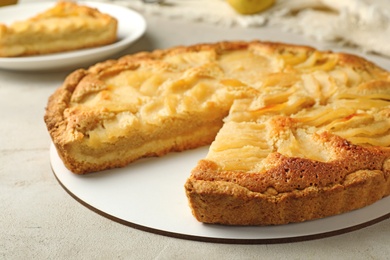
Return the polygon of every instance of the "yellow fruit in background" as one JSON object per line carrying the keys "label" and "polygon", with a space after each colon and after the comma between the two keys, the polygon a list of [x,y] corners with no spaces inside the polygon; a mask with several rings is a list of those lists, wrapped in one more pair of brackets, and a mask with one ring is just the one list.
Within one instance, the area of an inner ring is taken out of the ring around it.
{"label": "yellow fruit in background", "polygon": [[254,14],[262,11],[272,6],[275,2],[275,0],[227,0],[227,1],[238,13],[243,14]]}

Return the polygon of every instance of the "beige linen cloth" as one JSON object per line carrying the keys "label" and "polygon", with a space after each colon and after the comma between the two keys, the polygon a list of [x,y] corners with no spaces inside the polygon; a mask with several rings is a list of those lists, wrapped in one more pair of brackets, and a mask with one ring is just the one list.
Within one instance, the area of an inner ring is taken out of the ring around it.
{"label": "beige linen cloth", "polygon": [[174,19],[181,19],[211,23],[221,26],[232,26],[255,27],[271,25],[279,26],[285,30],[313,38],[318,41],[353,45],[364,51],[377,53],[390,57],[390,0],[277,0],[274,6],[264,12],[254,15],[241,15],[236,13],[225,0],[166,0],[161,4],[149,4],[139,0],[100,0],[129,7],[142,13],[158,15]]}

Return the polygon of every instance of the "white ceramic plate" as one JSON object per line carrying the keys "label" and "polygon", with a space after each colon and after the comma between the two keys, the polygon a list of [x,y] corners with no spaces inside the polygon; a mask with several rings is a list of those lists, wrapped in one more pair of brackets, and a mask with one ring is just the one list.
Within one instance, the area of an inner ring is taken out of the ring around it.
{"label": "white ceramic plate", "polygon": [[[86,49],[82,50],[65,52],[55,54],[41,55],[22,57],[0,58],[0,68],[5,69],[30,71],[47,70],[70,69],[87,66],[107,58],[110,56],[123,50],[143,35],[146,29],[146,21],[139,13],[127,8],[110,4],[94,2],[79,2],[82,4],[97,8],[102,12],[112,15],[118,20],[118,41],[112,44],[100,47]],[[39,2],[37,3],[28,3],[5,7],[0,8],[0,23],[9,24],[14,21],[19,20],[23,20],[35,15],[49,8],[55,4],[54,2]]]}
{"label": "white ceramic plate", "polygon": [[192,168],[196,165],[197,161],[206,155],[208,147],[177,153],[172,153],[160,158],[151,158],[139,160],[125,168],[112,170],[86,175],[76,175],[67,170],[60,159],[53,145],[51,145],[50,155],[53,172],[60,183],[70,195],[87,207],[102,215],[120,223],[143,230],[173,237],[210,242],[229,243],[274,243],[300,241],[330,236],[352,231],[378,222],[390,217],[390,197],[385,198],[367,207],[340,215],[302,223],[277,226],[257,227],[244,227],[200,224],[191,214],[184,189],[184,184]]}

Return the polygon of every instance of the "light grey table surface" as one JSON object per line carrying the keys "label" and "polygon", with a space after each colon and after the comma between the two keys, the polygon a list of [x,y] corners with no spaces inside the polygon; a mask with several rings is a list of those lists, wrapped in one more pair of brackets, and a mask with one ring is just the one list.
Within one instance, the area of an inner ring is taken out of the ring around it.
{"label": "light grey table surface", "polygon": [[[90,210],[75,200],[62,188],[53,175],[50,165],[49,153],[50,139],[43,121],[43,115],[48,98],[71,70],[51,72],[47,71],[31,72],[0,70],[0,213],[0,259],[390,259],[390,218],[371,226],[351,232],[331,237],[301,242],[277,244],[247,245],[210,243],[185,240],[155,234],[139,230],[117,223]],[[138,51],[204,42],[212,42],[222,40],[248,40],[257,39],[309,44],[321,48],[330,48],[298,36],[267,28],[254,29],[230,28],[165,19],[146,15],[148,26],[147,32],[141,39],[124,51],[112,58]],[[390,60],[383,57],[369,56],[381,65],[388,66]],[[359,53],[358,49],[349,51]]]}

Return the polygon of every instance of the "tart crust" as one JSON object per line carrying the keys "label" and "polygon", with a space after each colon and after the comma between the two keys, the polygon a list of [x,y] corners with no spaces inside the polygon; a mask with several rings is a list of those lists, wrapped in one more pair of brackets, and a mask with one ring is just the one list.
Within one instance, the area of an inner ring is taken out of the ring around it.
{"label": "tart crust", "polygon": [[81,174],[123,166],[142,157],[161,156],[172,151],[180,151],[210,144],[209,154],[196,165],[184,186],[194,216],[201,222],[231,225],[273,225],[305,221],[338,214],[367,206],[390,194],[390,73],[366,60],[350,54],[319,51],[310,47],[268,42],[253,41],[249,42],[225,42],[178,47],[135,54],[97,64],[87,70],[81,69],[69,75],[62,86],[50,97],[45,116],[47,127],[59,154],[67,167],[74,173]]}

